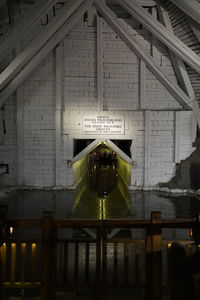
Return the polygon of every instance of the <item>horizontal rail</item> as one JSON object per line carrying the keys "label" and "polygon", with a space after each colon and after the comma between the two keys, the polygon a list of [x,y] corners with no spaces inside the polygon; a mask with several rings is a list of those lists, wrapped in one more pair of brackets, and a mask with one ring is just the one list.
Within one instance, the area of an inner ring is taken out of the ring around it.
{"label": "horizontal rail", "polygon": [[[83,227],[88,228],[111,227],[124,228],[147,228],[152,224],[151,220],[138,220],[128,219],[124,220],[116,219],[108,220],[110,219],[104,220],[82,220],[80,219],[66,220],[60,219],[62,220],[53,220],[54,226],[57,228],[79,228]],[[41,220],[15,219],[8,219],[10,218],[4,220],[4,224],[11,227],[39,228],[42,227],[43,222],[41,218]],[[156,223],[156,226],[160,226],[162,228],[189,228],[195,224],[196,224],[196,221],[192,219],[179,219],[173,220],[162,220],[158,223]]]}

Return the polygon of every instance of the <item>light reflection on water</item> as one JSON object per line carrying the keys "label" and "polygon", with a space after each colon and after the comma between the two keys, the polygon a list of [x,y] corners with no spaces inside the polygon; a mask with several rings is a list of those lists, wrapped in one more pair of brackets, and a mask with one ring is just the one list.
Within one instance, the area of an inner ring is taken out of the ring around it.
{"label": "light reflection on water", "polygon": [[[96,202],[92,204],[93,198],[89,197],[87,193],[83,195],[84,199],[74,211],[74,203],[75,191],[64,190],[60,191],[28,190],[24,191],[18,191],[4,199],[0,199],[0,205],[8,205],[8,216],[15,218],[41,218],[43,211],[53,211],[54,217],[59,219],[66,218],[98,218],[99,203],[97,199],[95,199]],[[158,193],[159,192],[145,192],[129,191],[129,202],[125,202],[125,200],[121,198],[123,196],[116,190],[106,199],[107,203],[107,218],[122,218],[145,219],[149,219],[150,217],[151,211],[161,211],[163,219],[190,218],[188,219],[195,217],[198,212],[200,212],[200,199],[194,196],[176,196]],[[112,195],[111,199],[108,198]]]}

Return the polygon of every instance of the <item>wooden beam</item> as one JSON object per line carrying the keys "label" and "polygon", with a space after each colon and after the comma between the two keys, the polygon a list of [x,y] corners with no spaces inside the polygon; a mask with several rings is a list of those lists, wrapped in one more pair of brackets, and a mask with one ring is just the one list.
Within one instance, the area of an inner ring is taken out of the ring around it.
{"label": "wooden beam", "polygon": [[21,71],[21,72],[16,75],[0,94],[0,106],[16,89],[33,71],[45,58],[54,48],[66,35],[75,25],[85,13],[92,2],[92,0],[86,0],[79,8],[68,20],[48,41],[40,50],[29,62]]}
{"label": "wooden beam", "polygon": [[[198,125],[200,128],[200,108],[199,108],[195,93],[192,86],[189,76],[185,67],[185,66],[184,62],[171,51],[170,50],[170,54],[172,61],[173,66],[178,79],[179,83],[181,87],[193,101],[192,105],[193,111],[194,114]],[[159,6],[159,11],[162,18],[163,23],[169,31],[173,33],[173,30],[169,16],[167,11],[160,7]]]}
{"label": "wooden beam", "polygon": [[198,23],[200,24],[200,3],[196,0],[169,0],[172,2],[189,16]]}
{"label": "wooden beam", "polygon": [[17,184],[19,185],[23,185],[24,183],[24,121],[23,104],[22,91],[20,87],[17,91],[16,95],[17,99],[17,111],[16,120],[17,140]]}
{"label": "wooden beam", "polygon": [[144,145],[144,186],[149,186],[149,170],[150,166],[149,166],[150,148],[150,118],[151,112],[149,111],[145,111],[145,116],[144,114],[145,122]]}
{"label": "wooden beam", "polygon": [[120,37],[133,52],[146,63],[147,66],[152,72],[168,90],[185,109],[192,109],[190,102],[194,99],[191,99],[182,91],[178,85],[174,85],[168,77],[154,59],[143,50],[141,46],[134,37],[129,35],[122,27],[118,20],[113,14],[111,10],[104,4],[102,2],[96,1],[95,0],[95,5],[97,9],[108,23],[111,27]]}
{"label": "wooden beam", "polygon": [[3,115],[1,107],[0,108],[0,145],[3,145],[4,141],[4,136],[3,121]]}
{"label": "wooden beam", "polygon": [[200,42],[200,25],[192,19],[188,17],[188,21],[196,37],[199,42]]}
{"label": "wooden beam", "polygon": [[64,7],[60,14],[57,14],[57,15],[49,24],[45,26],[44,30],[32,41],[27,46],[8,66],[0,75],[0,90],[2,90],[9,81],[21,70],[42,47],[59,29],[70,17],[78,8],[84,0],[76,0],[70,7],[68,6]]}
{"label": "wooden beam", "polygon": [[146,67],[144,62],[140,58],[139,63],[139,79],[140,77],[139,86],[139,109],[144,109],[145,107],[145,102],[144,104],[145,96],[145,75]]}
{"label": "wooden beam", "polygon": [[37,1],[36,4],[32,5],[31,9],[21,18],[15,26],[11,28],[4,38],[1,43],[0,52],[0,59],[2,60],[8,53],[10,51],[14,48],[19,40],[23,38],[23,36],[29,32],[31,28],[35,26],[40,20],[45,13],[46,12],[56,3],[56,0],[43,0],[41,1]]}
{"label": "wooden beam", "polygon": [[63,47],[64,46],[60,45],[56,48],[56,100],[55,121],[55,157],[55,165],[56,163],[55,170],[55,182],[56,186],[60,186],[61,184],[61,115],[62,95],[62,87],[63,67]]}
{"label": "wooden beam", "polygon": [[180,161],[180,132],[181,128],[180,123],[180,112],[175,112],[175,134],[174,136],[175,140],[174,157],[174,161],[175,163],[179,163]]}
{"label": "wooden beam", "polygon": [[179,39],[173,34],[166,29],[160,22],[155,20],[144,8],[140,6],[136,0],[119,0],[119,4],[128,12],[150,32],[153,34],[164,44],[171,50],[179,57],[187,63],[194,69],[199,73],[200,73],[200,59],[198,55],[187,46]]}

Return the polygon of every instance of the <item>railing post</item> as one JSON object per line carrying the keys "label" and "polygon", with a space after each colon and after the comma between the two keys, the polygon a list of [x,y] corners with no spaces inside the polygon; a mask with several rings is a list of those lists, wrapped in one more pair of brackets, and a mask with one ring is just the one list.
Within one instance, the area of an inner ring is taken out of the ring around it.
{"label": "railing post", "polygon": [[107,229],[109,229],[105,226],[103,222],[102,223],[102,299],[104,299],[106,294],[107,276]]}
{"label": "railing post", "polygon": [[146,277],[147,295],[146,299],[151,300],[161,300],[162,298],[162,256],[161,252],[162,248],[162,240],[161,217],[161,212],[152,212],[151,215],[151,225],[146,231]]}
{"label": "railing post", "polygon": [[4,263],[6,262],[3,262],[2,251],[3,242],[4,238],[4,232],[5,228],[3,227],[4,225],[5,214],[4,212],[0,214],[0,299],[1,299],[5,298],[3,296],[3,275],[4,277],[3,270],[3,263]]}
{"label": "railing post", "polygon": [[41,296],[41,300],[50,300],[48,299],[54,300],[56,295],[56,229],[55,229],[53,220],[51,212],[44,212],[43,214],[42,227],[42,279]]}
{"label": "railing post", "polygon": [[96,283],[97,299],[99,299],[101,298],[102,280],[101,272],[102,264],[102,258],[101,253],[102,255],[101,249],[101,245],[102,229],[101,227],[97,227],[97,231],[96,246]]}

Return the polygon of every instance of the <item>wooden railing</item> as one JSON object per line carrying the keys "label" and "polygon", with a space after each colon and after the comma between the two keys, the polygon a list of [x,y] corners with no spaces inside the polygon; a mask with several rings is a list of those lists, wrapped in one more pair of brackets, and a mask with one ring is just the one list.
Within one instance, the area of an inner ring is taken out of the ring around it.
{"label": "wooden railing", "polygon": [[[193,232],[199,232],[200,227],[198,222],[191,220],[161,220],[161,212],[153,212],[150,220],[54,220],[50,212],[44,212],[42,220],[33,220],[1,219],[1,236],[0,285],[1,299],[3,299],[8,288],[29,289],[38,289],[38,294],[41,300],[54,299],[57,291],[65,291],[78,290],[83,287],[88,288],[93,288],[100,298],[104,296],[109,288],[115,286],[124,288],[129,287],[141,289],[146,289],[147,299],[154,300],[161,300],[163,292],[163,263],[162,255],[163,249],[167,250],[169,242],[162,240],[162,228],[183,228],[188,229],[193,228]],[[109,238],[108,233],[114,228],[127,229],[141,229],[145,230],[145,239],[140,240],[132,238]],[[84,230],[85,227],[93,232],[92,237],[76,237],[72,236],[72,230]],[[192,243],[188,236],[189,243]]]}

